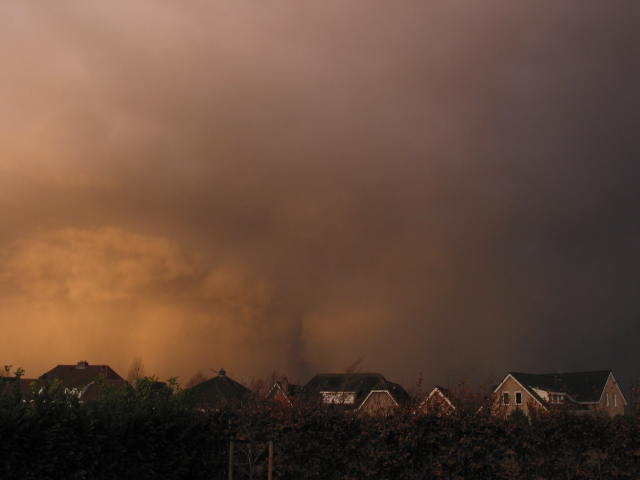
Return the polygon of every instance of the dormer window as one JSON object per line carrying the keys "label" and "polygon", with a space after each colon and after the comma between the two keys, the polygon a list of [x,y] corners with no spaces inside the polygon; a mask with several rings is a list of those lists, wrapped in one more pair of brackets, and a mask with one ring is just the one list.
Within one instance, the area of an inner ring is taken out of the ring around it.
{"label": "dormer window", "polygon": [[503,404],[505,405],[509,405],[510,403],[510,396],[509,392],[504,392],[503,395]]}
{"label": "dormer window", "polygon": [[550,395],[551,403],[554,404],[558,404],[563,403],[564,399],[564,395],[560,394],[552,394]]}
{"label": "dormer window", "polygon": [[323,404],[354,404],[355,402],[356,392],[330,391],[324,391],[320,392]]}
{"label": "dormer window", "polygon": [[515,402],[517,405],[521,405],[522,403],[522,393],[520,392],[516,392],[515,395]]}

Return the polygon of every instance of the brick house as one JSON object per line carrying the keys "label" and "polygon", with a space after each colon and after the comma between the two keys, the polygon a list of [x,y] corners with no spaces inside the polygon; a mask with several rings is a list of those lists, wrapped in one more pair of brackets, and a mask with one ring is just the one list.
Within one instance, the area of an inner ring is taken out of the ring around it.
{"label": "brick house", "polygon": [[577,414],[604,414],[612,417],[624,414],[627,402],[611,370],[600,371],[560,373],[536,374],[510,372],[494,390],[494,399],[493,409],[494,413],[507,415],[518,410],[529,416],[533,411],[548,411],[556,409],[565,409]]}
{"label": "brick house", "polygon": [[439,386],[435,386],[431,391],[417,407],[417,413],[420,413],[430,415],[453,415],[458,409],[452,393],[449,389]]}
{"label": "brick house", "polygon": [[107,365],[91,365],[86,361],[81,361],[74,365],[59,365],[40,376],[39,380],[51,382],[55,380],[59,380],[68,392],[77,394],[81,401],[89,401],[97,398],[99,391],[97,380],[114,388],[121,388],[129,385],[128,382],[115,372],[112,368]]}

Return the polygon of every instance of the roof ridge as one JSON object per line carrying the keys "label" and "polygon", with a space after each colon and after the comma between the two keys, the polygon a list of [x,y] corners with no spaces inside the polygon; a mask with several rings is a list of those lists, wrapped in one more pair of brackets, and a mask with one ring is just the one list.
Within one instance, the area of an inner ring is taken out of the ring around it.
{"label": "roof ridge", "polygon": [[609,369],[602,369],[600,370],[576,371],[554,372],[536,373],[509,371],[508,374],[517,375],[524,375],[545,376],[559,375],[582,374],[605,373],[613,373],[613,370]]}

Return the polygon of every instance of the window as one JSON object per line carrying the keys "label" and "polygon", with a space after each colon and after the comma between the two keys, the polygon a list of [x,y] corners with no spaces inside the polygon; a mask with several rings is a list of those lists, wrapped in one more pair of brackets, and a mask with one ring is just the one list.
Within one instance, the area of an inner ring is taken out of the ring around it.
{"label": "window", "polygon": [[617,407],[617,395],[615,392],[613,395],[614,405],[614,407]]}
{"label": "window", "polygon": [[560,394],[551,394],[551,403],[554,404],[559,404],[563,402],[563,400],[564,396]]}
{"label": "window", "polygon": [[515,402],[517,405],[521,405],[522,403],[522,393],[520,392],[516,392],[515,395]]}
{"label": "window", "polygon": [[355,400],[355,392],[329,391],[321,391],[322,402],[325,404],[354,404]]}
{"label": "window", "polygon": [[609,393],[607,391],[605,394],[605,405],[608,406],[610,405],[609,397]]}
{"label": "window", "polygon": [[510,401],[510,399],[509,392],[504,392],[503,395],[503,404],[505,405],[509,405]]}

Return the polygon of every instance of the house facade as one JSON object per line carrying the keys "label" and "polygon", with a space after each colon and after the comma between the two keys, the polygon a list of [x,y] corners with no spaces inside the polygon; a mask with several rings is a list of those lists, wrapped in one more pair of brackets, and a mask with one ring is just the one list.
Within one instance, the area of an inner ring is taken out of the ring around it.
{"label": "house facade", "polygon": [[576,414],[598,414],[607,415],[611,417],[624,414],[627,402],[617,381],[610,369],[601,371],[537,374],[510,372],[494,390],[493,414],[508,415],[516,411],[520,411],[526,415],[530,415],[535,411],[566,410]]}
{"label": "house facade", "polygon": [[452,415],[457,411],[457,407],[454,402],[452,394],[450,390],[440,386],[435,386],[431,391],[417,407],[417,413],[429,415]]}

